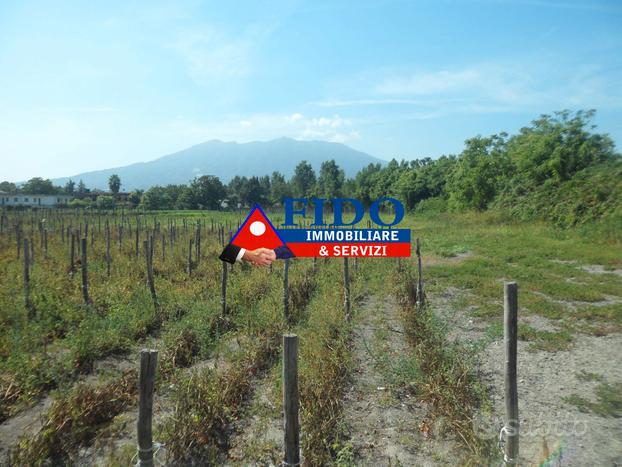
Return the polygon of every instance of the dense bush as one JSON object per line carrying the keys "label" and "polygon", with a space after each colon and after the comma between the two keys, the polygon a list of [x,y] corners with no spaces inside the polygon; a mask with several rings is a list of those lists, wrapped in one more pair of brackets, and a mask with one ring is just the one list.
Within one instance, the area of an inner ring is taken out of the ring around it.
{"label": "dense bush", "polygon": [[510,186],[500,195],[495,203],[495,208],[504,210],[508,217],[522,220],[533,219],[540,219],[549,221],[560,227],[569,227],[599,220],[622,224],[622,160],[618,159],[590,167],[577,172],[572,178],[566,181],[559,181],[551,178],[539,186],[524,188],[517,184]]}

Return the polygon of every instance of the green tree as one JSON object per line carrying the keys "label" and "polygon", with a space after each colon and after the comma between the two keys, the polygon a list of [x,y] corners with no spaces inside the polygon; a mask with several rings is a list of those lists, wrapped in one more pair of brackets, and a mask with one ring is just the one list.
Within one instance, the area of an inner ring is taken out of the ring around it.
{"label": "green tree", "polygon": [[225,187],[219,179],[219,177],[208,175],[196,178],[192,181],[190,188],[197,207],[201,209],[210,209],[215,210],[220,209],[222,201],[225,199],[227,193]]}
{"label": "green tree", "polygon": [[556,181],[568,180],[576,172],[592,165],[613,159],[615,155],[614,143],[609,136],[590,132],[595,128],[591,123],[595,114],[595,110],[571,112],[567,111],[556,112],[554,116],[544,115],[532,122],[532,126],[521,129],[519,134],[512,137],[508,142],[508,154],[518,170],[518,176],[522,183],[532,186],[536,186],[549,179]]}
{"label": "green tree", "polygon": [[182,191],[177,199],[175,206],[176,209],[183,209],[181,210],[190,209],[198,209],[198,204],[193,190],[190,186],[186,186]]}
{"label": "green tree", "polygon": [[264,204],[267,199],[268,192],[257,176],[252,176],[241,185],[240,198],[242,202],[245,206],[253,206],[255,203]]}
{"label": "green tree", "polygon": [[241,195],[243,191],[244,187],[248,181],[246,177],[241,177],[236,175],[236,176],[232,178],[227,187],[227,194],[228,206],[236,208],[242,205],[243,203]]}
{"label": "green tree", "polygon": [[130,206],[133,208],[137,207],[141,203],[141,199],[143,194],[143,190],[133,190],[128,196],[127,200]]}
{"label": "green tree", "polygon": [[14,183],[6,181],[4,181],[0,183],[0,191],[11,193],[18,192],[17,187]]}
{"label": "green tree", "polygon": [[72,179],[68,180],[64,187],[64,193],[71,195],[74,194],[75,190],[75,183]]}
{"label": "green tree", "polygon": [[77,187],[77,193],[82,194],[86,193],[90,190],[87,189],[85,184],[81,178],[80,180]]}
{"label": "green tree", "polygon": [[370,182],[371,182],[371,189],[368,195],[371,202],[381,197],[390,196],[397,196],[397,184],[403,170],[406,170],[407,166],[406,162],[399,163],[396,159],[392,159],[388,165],[372,175]]}
{"label": "green tree", "polygon": [[280,205],[283,203],[283,199],[292,196],[292,193],[290,185],[286,180],[284,176],[280,172],[276,171],[272,173],[270,184],[271,189],[270,192],[270,203],[273,205]]}
{"label": "green tree", "polygon": [[329,199],[332,198],[338,198],[342,196],[342,191],[345,177],[344,172],[336,163],[333,159],[328,161],[324,161],[321,165],[320,172],[317,183],[317,195],[321,198]]}
{"label": "green tree", "polygon": [[22,187],[22,192],[32,194],[54,194],[58,193],[58,188],[54,186],[50,179],[44,179],[40,177],[35,177],[27,181]]}
{"label": "green tree", "polygon": [[297,197],[307,197],[312,195],[315,189],[316,183],[316,176],[311,165],[307,161],[303,160],[296,166],[294,174],[291,181],[291,185],[293,190],[293,194]]}
{"label": "green tree", "polygon": [[119,176],[117,174],[112,174],[109,178],[108,180],[108,184],[111,192],[115,195],[119,193],[121,185],[121,181]]}
{"label": "green tree", "polygon": [[382,170],[382,166],[379,164],[370,164],[359,171],[356,175],[355,179],[356,193],[355,197],[367,207],[373,202],[372,193],[374,187],[375,179]]}
{"label": "green tree", "polygon": [[449,176],[448,190],[450,197],[450,205],[455,209],[467,209],[484,210],[494,198],[507,181],[507,177],[511,170],[511,165],[507,155],[505,133],[486,138],[479,136],[466,141],[466,147],[460,156],[455,168]]}

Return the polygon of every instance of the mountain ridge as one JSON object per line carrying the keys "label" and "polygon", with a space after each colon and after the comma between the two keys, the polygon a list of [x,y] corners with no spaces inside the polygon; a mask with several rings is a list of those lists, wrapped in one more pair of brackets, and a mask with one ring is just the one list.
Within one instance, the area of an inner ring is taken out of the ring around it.
{"label": "mountain ridge", "polygon": [[269,175],[274,171],[280,171],[287,178],[292,176],[296,165],[303,160],[307,160],[318,173],[322,161],[334,159],[349,177],[354,176],[357,171],[371,163],[385,164],[387,162],[343,144],[316,140],[312,141],[303,141],[285,137],[271,140],[242,143],[213,139],[160,157],[151,161],[139,162],[123,166],[80,173],[72,176],[52,179],[54,184],[63,185],[70,179],[77,183],[81,179],[89,189],[108,189],[108,176],[118,174],[122,182],[122,190],[146,189],[153,185],[186,184],[196,176],[207,175],[216,175],[225,183],[235,176],[258,176]]}

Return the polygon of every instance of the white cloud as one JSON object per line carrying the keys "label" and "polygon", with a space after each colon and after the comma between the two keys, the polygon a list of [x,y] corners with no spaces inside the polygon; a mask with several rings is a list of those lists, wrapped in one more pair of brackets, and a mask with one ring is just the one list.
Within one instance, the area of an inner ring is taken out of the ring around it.
{"label": "white cloud", "polygon": [[289,114],[253,114],[239,118],[215,122],[201,122],[179,118],[169,125],[168,133],[178,135],[179,139],[188,141],[188,144],[215,139],[232,140],[240,142],[271,139],[285,136],[297,139],[309,140],[314,139],[345,143],[361,138],[360,130],[355,128],[356,123],[350,119],[338,115],[326,116],[306,116],[298,112]]}
{"label": "white cloud", "polygon": [[292,115],[287,117],[288,120],[292,122],[295,122],[303,119],[304,118],[302,114],[300,113],[293,113]]}
{"label": "white cloud", "polygon": [[343,143],[351,142],[360,138],[360,132],[358,131],[343,132],[320,130],[309,127],[303,130],[298,136],[298,139],[305,140],[323,140],[332,142]]}
{"label": "white cloud", "polygon": [[331,99],[312,103],[315,105],[322,107],[339,107],[362,106],[393,105],[418,105],[423,103],[424,101],[417,99],[372,98],[366,99]]}
{"label": "white cloud", "polygon": [[376,89],[380,94],[399,95],[427,95],[456,90],[462,90],[466,88],[479,87],[482,79],[481,72],[475,69],[464,69],[466,70],[448,71],[444,70],[433,72],[416,73],[409,76],[403,77],[390,78],[379,84]]}
{"label": "white cloud", "polygon": [[312,119],[307,123],[311,126],[315,127],[319,127],[338,128],[344,126],[351,126],[352,122],[350,120],[342,118],[338,115],[334,115],[333,117],[321,117]]}
{"label": "white cloud", "polygon": [[[399,118],[418,119],[436,118],[452,114],[474,114],[525,111],[532,112],[543,112],[566,108],[618,109],[622,107],[622,89],[618,84],[622,79],[622,71],[569,59],[565,61],[542,56],[530,60],[523,58],[497,62],[475,63],[462,67],[409,71],[383,70],[369,71],[345,80],[349,85],[339,85],[338,96],[311,103],[315,107],[357,107],[374,106],[380,108],[376,117],[370,115],[366,118],[392,120]],[[384,107],[402,105],[401,111],[391,107],[390,113]],[[357,94],[349,95],[351,89]]]}

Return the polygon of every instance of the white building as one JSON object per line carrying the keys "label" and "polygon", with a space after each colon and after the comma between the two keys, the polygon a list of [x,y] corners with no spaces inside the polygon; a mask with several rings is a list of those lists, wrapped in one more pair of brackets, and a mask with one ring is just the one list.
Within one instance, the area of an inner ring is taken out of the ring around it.
{"label": "white building", "polygon": [[43,207],[47,207],[66,206],[74,197],[70,195],[60,194],[49,195],[35,194],[15,194],[0,192],[0,206],[20,206]]}

